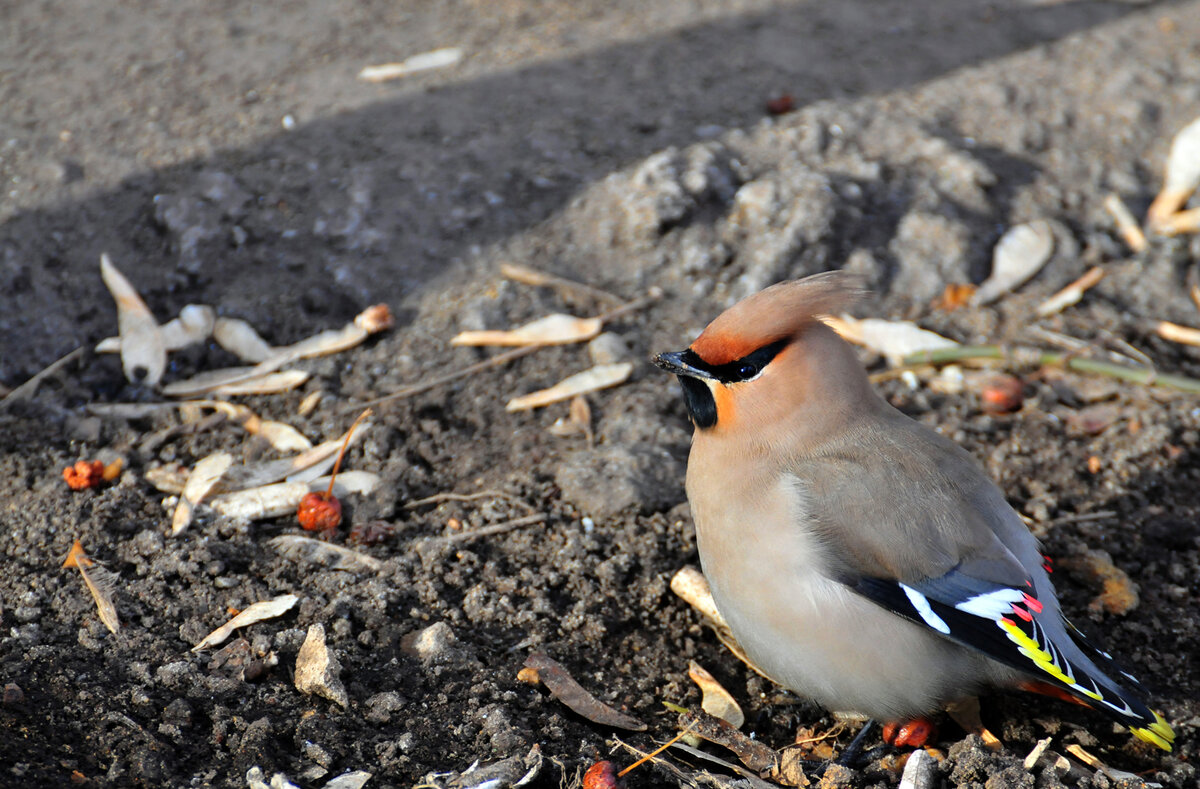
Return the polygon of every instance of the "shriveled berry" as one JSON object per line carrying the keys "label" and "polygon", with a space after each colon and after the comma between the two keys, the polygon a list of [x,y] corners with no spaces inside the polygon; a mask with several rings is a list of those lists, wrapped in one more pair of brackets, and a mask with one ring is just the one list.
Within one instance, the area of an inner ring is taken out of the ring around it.
{"label": "shriveled berry", "polygon": [[78,461],[72,466],[65,468],[62,473],[65,481],[72,490],[82,490],[98,486],[104,481],[105,464],[100,461]]}

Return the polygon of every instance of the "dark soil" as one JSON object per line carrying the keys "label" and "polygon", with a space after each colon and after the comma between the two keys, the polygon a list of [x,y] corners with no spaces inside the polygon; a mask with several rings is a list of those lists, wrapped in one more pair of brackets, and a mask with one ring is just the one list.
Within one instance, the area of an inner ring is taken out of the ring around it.
{"label": "dark soil", "polygon": [[[374,773],[369,786],[412,786],[428,775],[541,751],[539,786],[569,785],[596,758],[632,761],[615,736],[644,751],[676,730],[662,702],[697,706],[687,661],[708,667],[741,701],[754,737],[778,749],[833,720],[745,669],[667,588],[672,574],[698,557],[682,484],[690,432],[675,384],[643,361],[654,351],[682,348],[725,305],[774,281],[843,266],[862,274],[876,291],[860,315],[911,319],[962,342],[1046,342],[1029,333],[1035,305],[1094,264],[1109,274],[1076,308],[1036,323],[1106,350],[1141,349],[1159,369],[1200,378],[1200,353],[1156,338],[1154,319],[1200,323],[1185,286],[1196,278],[1200,238],[1158,239],[1135,257],[1115,233],[1101,202],[1114,191],[1140,216],[1156,193],[1171,136],[1200,113],[1200,3],[875,2],[451,3],[78,3],[11,3],[0,16],[0,287],[0,382],[12,388],[65,353],[116,332],[115,310],[97,272],[106,250],[163,321],[193,302],[248,320],[277,345],[342,325],[370,303],[390,303],[399,325],[346,354],[301,363],[313,378],[293,394],[243,399],[262,416],[290,422],[316,441],[340,435],[365,400],[475,362],[488,354],[447,345],[457,330],[511,326],[556,310],[593,315],[605,306],[502,280],[499,263],[520,262],[636,298],[655,285],[666,297],[609,325],[637,364],[631,383],[591,396],[596,444],[547,432],[567,406],[509,415],[504,401],[588,366],[583,347],[558,347],[381,408],[347,464],[385,477],[380,493],[347,501],[347,530],[378,521],[381,541],[361,549],[385,562],[378,572],[347,573],[279,555],[268,539],[300,531],[290,517],[250,524],[203,516],[179,538],[165,537],[171,515],[143,473],[223,449],[246,461],[273,455],[231,425],[142,449],[146,435],[177,423],[170,412],[137,420],[97,419],[88,404],[160,399],[123,379],[117,358],[86,352],[25,402],[0,406],[0,516],[5,528],[1,623],[0,786],[243,786],[252,766],[311,787],[355,768]],[[1015,415],[985,415],[975,377],[959,395],[893,380],[880,385],[895,405],[967,446],[1065,567],[1100,549],[1138,585],[1139,604],[1121,616],[1093,604],[1102,589],[1081,568],[1056,574],[1065,610],[1140,676],[1179,736],[1174,754],[1154,753],[1093,712],[1049,700],[999,694],[983,698],[983,720],[1006,744],[995,754],[948,722],[938,737],[946,786],[1109,787],[1114,779],[1020,764],[1039,738],[1081,745],[1113,766],[1169,787],[1198,786],[1195,738],[1200,722],[1200,399],[1162,389],[1020,367],[1027,401]],[[1057,255],[1034,280],[994,306],[942,312],[930,306],[946,284],[982,281],[996,240],[1011,224],[1041,218],[1055,221]],[[532,650],[548,652],[600,698],[648,722],[649,732],[629,735],[590,723],[515,676]],[[276,654],[280,664],[252,678],[189,648],[237,608],[290,591],[302,599],[290,613],[244,630],[248,655]],[[307,627],[323,623],[350,698],[349,708],[297,692],[290,677]],[[121,635],[109,635],[76,571],[60,568],[74,539],[116,576]],[[465,47],[463,64],[383,86],[355,81],[359,68],[450,45]],[[128,467],[115,486],[73,494],[60,471],[80,459],[120,454]],[[212,344],[172,354],[168,381],[236,362]],[[546,513],[546,522],[456,544],[431,539],[527,514]],[[875,758],[825,785],[895,786],[900,776]],[[507,498],[406,507],[422,496],[487,489]],[[734,781],[718,766],[670,757],[693,780]],[[650,766],[628,776],[634,787],[678,783],[678,774]],[[767,100],[792,95],[797,111],[767,118]],[[313,415],[297,416],[299,401],[318,389],[327,395]]]}

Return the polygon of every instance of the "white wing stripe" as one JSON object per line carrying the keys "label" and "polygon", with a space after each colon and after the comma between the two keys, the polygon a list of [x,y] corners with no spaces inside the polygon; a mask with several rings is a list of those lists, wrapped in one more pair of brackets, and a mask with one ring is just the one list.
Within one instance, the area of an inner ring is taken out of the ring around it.
{"label": "white wing stripe", "polygon": [[932,609],[924,595],[902,583],[900,585],[910,602],[926,624],[932,628],[944,634],[949,635],[951,631],[949,627]]}

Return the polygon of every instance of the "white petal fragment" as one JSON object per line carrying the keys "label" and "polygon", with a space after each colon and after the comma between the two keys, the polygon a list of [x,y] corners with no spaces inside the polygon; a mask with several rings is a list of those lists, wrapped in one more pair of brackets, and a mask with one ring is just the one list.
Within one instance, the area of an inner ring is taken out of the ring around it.
{"label": "white petal fragment", "polygon": [[200,460],[189,475],[173,517],[171,535],[175,536],[181,533],[191,522],[196,506],[206,497],[232,464],[232,455],[219,451]]}
{"label": "white petal fragment", "polygon": [[1055,244],[1053,229],[1046,220],[1038,220],[1010,228],[998,242],[993,252],[993,266],[991,274],[978,288],[970,301],[975,305],[984,305],[992,302],[1023,284],[1036,274],[1051,258]]}
{"label": "white petal fragment", "polygon": [[222,643],[237,629],[268,619],[280,616],[295,606],[299,599],[297,595],[291,594],[285,594],[271,600],[257,602],[249,606],[220,627],[208,635],[193,647],[191,651],[196,652],[211,646],[215,646]]}
{"label": "white petal fragment", "polygon": [[512,412],[531,409],[570,399],[574,396],[618,385],[628,379],[633,370],[633,363],[626,362],[606,365],[598,365],[582,372],[568,377],[554,386],[512,399],[506,405],[506,410]]}
{"label": "white petal fragment", "polygon": [[[211,335],[215,319],[215,313],[212,307],[205,305],[191,305],[185,306],[178,316],[159,327],[167,352],[175,351],[203,341]],[[95,346],[96,353],[119,353],[121,349],[120,337],[107,337]]]}
{"label": "white petal fragment", "polygon": [[212,334],[217,343],[243,361],[254,364],[264,361],[273,355],[275,349],[261,337],[251,324],[243,320],[232,318],[220,317],[215,320]]}
{"label": "white petal fragment", "polygon": [[156,385],[161,378],[166,366],[166,347],[159,327],[153,315],[132,285],[112,263],[107,253],[101,255],[101,276],[117,305],[122,364],[127,379],[132,382],[143,381],[151,386]]}
{"label": "white petal fragment", "polygon": [[570,315],[555,313],[534,321],[512,330],[480,331],[461,332],[451,340],[451,345],[468,346],[520,346],[565,344],[589,340],[598,335],[602,327],[602,321],[598,318],[580,318]]}
{"label": "white petal fragment", "polygon": [[408,76],[421,72],[450,66],[459,62],[463,56],[463,50],[458,47],[447,47],[412,56],[403,61],[364,67],[357,76],[359,80],[378,83]]}
{"label": "white petal fragment", "polygon": [[903,359],[911,354],[945,348],[955,347],[959,344],[934,332],[923,329],[909,321],[891,321],[879,319],[856,319],[844,314],[841,318],[825,317],[821,319],[848,341],[863,346],[884,356],[892,366],[900,365]]}
{"label": "white petal fragment", "polygon": [[732,695],[718,681],[713,675],[694,661],[689,661],[688,677],[699,686],[702,692],[702,698],[701,707],[705,712],[729,723],[735,728],[739,728],[745,723],[745,717],[743,712]]}

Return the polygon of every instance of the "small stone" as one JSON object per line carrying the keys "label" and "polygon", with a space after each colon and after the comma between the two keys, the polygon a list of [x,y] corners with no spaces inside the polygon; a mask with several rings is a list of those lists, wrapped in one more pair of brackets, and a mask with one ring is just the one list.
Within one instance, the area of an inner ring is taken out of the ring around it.
{"label": "small stone", "polygon": [[401,646],[403,650],[415,655],[425,664],[447,662],[455,658],[457,639],[450,626],[444,622],[438,622],[417,632],[409,634],[402,639]]}
{"label": "small stone", "polygon": [[343,707],[347,707],[349,702],[347,691],[338,677],[341,669],[340,664],[326,644],[324,626],[318,622],[309,627],[307,636],[297,656],[294,682],[296,687],[302,692],[309,695],[315,694],[323,697]]}
{"label": "small stone", "polygon": [[4,686],[3,695],[3,702],[4,706],[12,706],[22,704],[25,700],[25,695],[20,686],[15,683],[8,683]]}
{"label": "small stone", "polygon": [[367,700],[365,717],[368,722],[376,724],[385,724],[390,722],[392,714],[401,710],[405,704],[404,697],[394,691],[389,691],[376,694]]}

